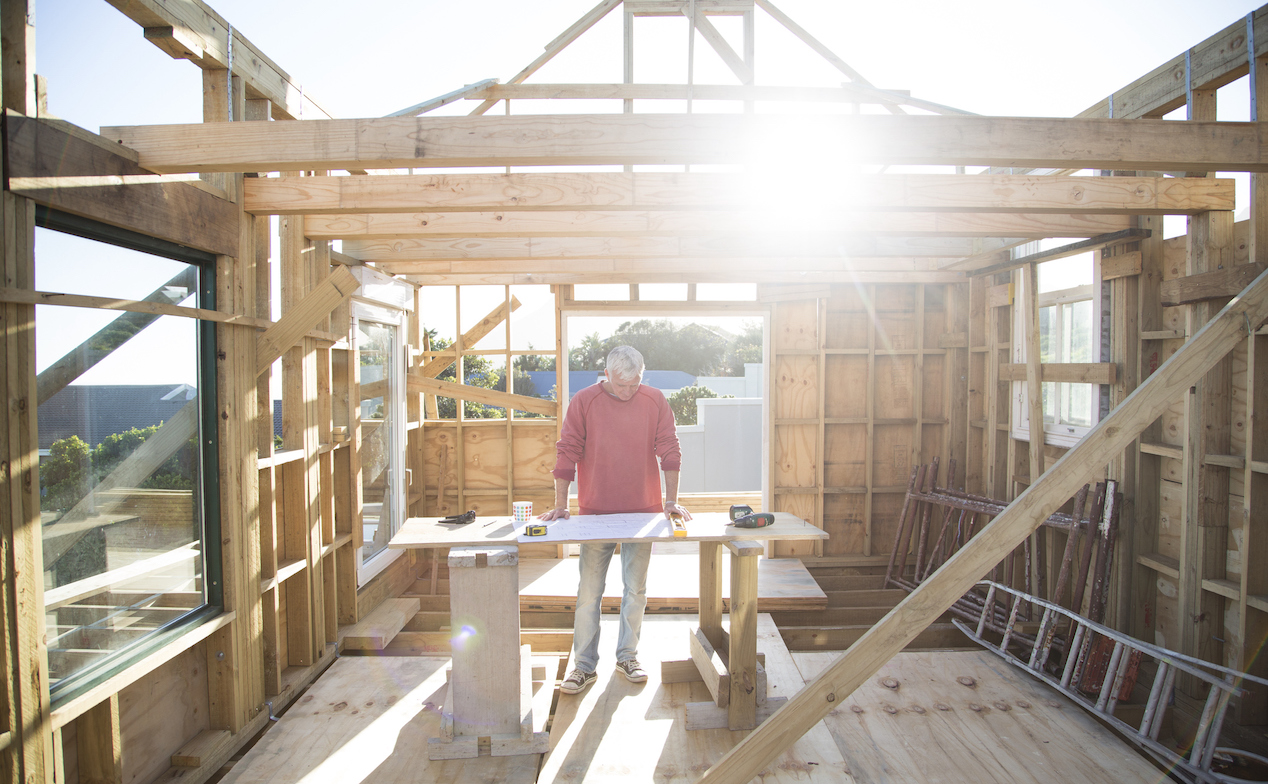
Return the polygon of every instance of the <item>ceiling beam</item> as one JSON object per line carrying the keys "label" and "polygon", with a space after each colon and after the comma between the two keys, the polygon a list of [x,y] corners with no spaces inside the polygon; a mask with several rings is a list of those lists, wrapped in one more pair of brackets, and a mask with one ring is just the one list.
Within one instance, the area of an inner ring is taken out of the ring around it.
{"label": "ceiling beam", "polygon": [[855,258],[918,257],[958,258],[1013,246],[1026,240],[1015,238],[976,238],[972,239],[858,236],[838,237],[785,236],[773,237],[746,233],[704,237],[625,237],[453,238],[381,240],[344,240],[344,252],[365,262],[490,260],[539,262],[544,259],[641,258],[761,258],[789,265],[791,259],[814,258],[829,259],[838,263]]}
{"label": "ceiling beam", "polygon": [[844,259],[676,258],[632,259],[597,258],[593,259],[535,260],[495,260],[381,262],[376,265],[378,269],[421,283],[474,283],[495,284],[642,283],[757,282],[762,283],[813,282],[845,282],[868,283],[898,282],[961,283],[966,279],[959,273],[937,270],[932,259],[896,258]]}
{"label": "ceiling beam", "polygon": [[528,173],[494,174],[471,173],[426,175],[250,178],[245,181],[245,210],[254,214],[330,214],[444,211],[524,210],[717,209],[762,206],[816,210],[837,209],[947,212],[1153,214],[1190,214],[1234,208],[1234,180],[1207,178],[1027,176],[1017,175],[885,174],[853,176],[847,180],[822,178],[804,184],[788,178],[760,178],[724,173]]}
{"label": "ceiling beam", "polygon": [[793,245],[804,235],[845,238],[854,235],[945,237],[1088,237],[1129,228],[1130,215],[1098,215],[889,212],[878,213],[852,212],[772,214],[762,210],[681,211],[553,211],[378,213],[347,215],[310,215],[305,218],[305,236],[317,240],[342,239],[401,239],[435,237],[705,237],[715,233],[782,236]]}
{"label": "ceiling beam", "polygon": [[853,164],[986,166],[1112,169],[1152,171],[1268,171],[1267,132],[1258,123],[946,116],[866,115],[794,117],[763,115],[612,115],[437,117],[324,120],[299,123],[226,123],[104,128],[101,134],[139,152],[141,166],[156,172],[233,172],[430,167],[726,163],[749,164],[779,172],[802,168],[838,177]]}

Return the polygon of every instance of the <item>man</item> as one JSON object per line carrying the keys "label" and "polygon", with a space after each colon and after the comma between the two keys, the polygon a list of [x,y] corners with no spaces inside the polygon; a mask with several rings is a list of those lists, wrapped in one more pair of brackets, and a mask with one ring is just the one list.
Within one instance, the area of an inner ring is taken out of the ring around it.
{"label": "man", "polygon": [[[633,347],[619,346],[608,353],[603,381],[581,391],[570,401],[557,448],[554,509],[539,516],[544,520],[568,519],[568,490],[575,473],[578,484],[579,510],[582,515],[646,512],[678,513],[688,520],[692,517],[677,501],[681,455],[672,411],[660,390],[640,384],[645,360]],[[612,543],[581,544],[580,579],[574,621],[574,657],[577,665],[560,687],[564,694],[579,694],[596,679],[601,603],[607,570],[616,545]],[[623,543],[621,550],[623,586],[616,667],[630,682],[644,682],[647,678],[637,659],[637,649],[646,601],[646,579],[652,543]],[[661,495],[660,471],[664,473],[664,499]]]}

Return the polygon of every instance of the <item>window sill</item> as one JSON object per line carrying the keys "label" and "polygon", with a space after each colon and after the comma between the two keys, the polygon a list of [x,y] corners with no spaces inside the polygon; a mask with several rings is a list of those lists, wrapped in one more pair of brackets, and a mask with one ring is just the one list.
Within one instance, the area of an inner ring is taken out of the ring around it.
{"label": "window sill", "polygon": [[177,639],[144,657],[119,672],[53,709],[50,716],[52,729],[57,729],[64,726],[89,710],[111,695],[121,691],[216,632],[226,627],[236,619],[236,612],[230,610],[194,627]]}

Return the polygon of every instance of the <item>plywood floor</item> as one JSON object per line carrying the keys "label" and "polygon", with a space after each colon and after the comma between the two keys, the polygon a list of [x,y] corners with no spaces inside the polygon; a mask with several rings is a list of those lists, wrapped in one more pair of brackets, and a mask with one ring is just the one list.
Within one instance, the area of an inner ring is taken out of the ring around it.
{"label": "plywood floor", "polygon": [[[629,684],[612,667],[618,619],[604,617],[597,682],[579,696],[559,695],[551,725],[549,754],[430,763],[426,756],[427,738],[437,736],[447,659],[435,657],[342,657],[224,777],[229,784],[283,784],[330,781],[375,784],[497,782],[560,784],[579,782],[654,782],[691,784],[747,734],[724,730],[686,731],[685,704],[709,700],[703,683],[660,684],[659,661],[687,659],[687,636],[697,620],[693,615],[659,615],[645,617],[639,655],[650,676],[646,684]],[[987,652],[942,651],[901,653],[758,777],[764,784],[782,782],[986,784],[992,782],[1153,784],[1165,779],[1146,759],[1063,697]],[[831,652],[789,654],[768,614],[759,615],[759,650],[765,653],[772,696],[791,696],[840,654]],[[534,719],[540,728],[549,709],[555,682],[536,690]],[[558,672],[558,658],[540,657],[550,674]]]}
{"label": "plywood floor", "polygon": [[[708,702],[709,694],[703,683],[659,683],[659,661],[688,659],[688,631],[699,623],[695,615],[671,616],[646,616],[638,655],[650,677],[645,684],[631,684],[615,671],[613,659],[617,633],[617,619],[602,620],[598,680],[579,696],[560,696],[551,731],[551,749],[544,761],[539,781],[545,784],[572,782],[650,782],[687,784],[698,780],[706,770],[748,734],[726,730],[686,731],[684,706],[689,702]],[[847,784],[852,781],[841,754],[826,728],[821,722],[757,778],[764,783],[820,781]],[[791,696],[805,684],[769,615],[759,615],[758,650],[765,653],[771,696]]]}
{"label": "plywood floor", "polygon": [[[499,782],[530,784],[536,780],[541,754],[430,762],[426,742],[440,733],[440,711],[445,695],[445,671],[450,659],[435,657],[344,657],[339,658],[225,776],[224,784],[290,784],[294,783],[403,784],[410,782]],[[554,690],[558,657],[535,657],[548,671],[545,686],[535,684],[534,721],[537,731],[544,728]]]}
{"label": "plywood floor", "polygon": [[[824,720],[857,782],[923,782],[946,784],[1111,782],[1117,784],[1166,781],[1166,776],[1135,750],[1065,697],[987,651],[901,652]],[[838,653],[793,653],[802,674],[810,681],[834,661]]]}
{"label": "plywood floor", "polygon": [[[799,559],[763,559],[759,561],[758,592],[758,612],[809,610],[827,608],[827,597]],[[559,611],[573,609],[577,592],[579,558],[571,557],[563,559],[522,559],[519,564],[519,583],[522,608]],[[672,612],[693,611],[697,608],[699,571],[697,554],[654,551],[648,571],[648,612]],[[619,556],[614,555],[609,567],[604,594],[604,610],[614,612],[618,608],[622,590]],[[729,595],[729,565],[723,564],[723,596]]]}

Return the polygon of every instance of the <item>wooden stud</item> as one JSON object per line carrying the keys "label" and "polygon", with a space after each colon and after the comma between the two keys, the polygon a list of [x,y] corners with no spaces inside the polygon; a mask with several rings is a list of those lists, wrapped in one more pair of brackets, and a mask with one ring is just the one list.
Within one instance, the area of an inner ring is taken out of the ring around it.
{"label": "wooden stud", "polygon": [[764,548],[757,542],[728,542],[727,547],[731,550],[730,619],[729,652],[727,665],[730,676],[730,697],[728,707],[728,728],[732,730],[750,729],[757,724],[756,707],[759,701],[764,701],[765,694],[758,695],[758,668],[756,659],[757,597],[758,560]]}
{"label": "wooden stud", "polygon": [[77,753],[76,757],[81,784],[123,784],[122,747],[119,716],[119,700],[116,694],[111,695],[96,706],[82,714],[76,722]]}

